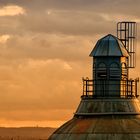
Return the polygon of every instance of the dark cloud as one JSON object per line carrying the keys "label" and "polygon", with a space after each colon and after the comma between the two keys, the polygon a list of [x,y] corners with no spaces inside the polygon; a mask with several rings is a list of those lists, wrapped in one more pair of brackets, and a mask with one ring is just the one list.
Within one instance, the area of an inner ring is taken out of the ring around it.
{"label": "dark cloud", "polygon": [[[113,26],[112,21],[106,21],[102,15],[95,13],[91,13],[67,11],[66,11],[47,10],[42,13],[27,13],[27,15],[23,15],[11,17],[0,17],[0,34],[13,34],[23,35],[28,34],[32,32],[36,34],[41,33],[45,33],[60,34],[79,35],[89,35],[100,34],[108,32],[112,32],[112,28]],[[9,22],[10,24],[12,26],[9,26]],[[116,24],[115,22],[114,26]]]}
{"label": "dark cloud", "polygon": [[[109,22],[105,21],[101,15],[93,13],[76,12],[70,11],[57,11],[49,10],[45,13],[41,15],[39,13],[38,16],[34,15],[30,15],[27,17],[23,18],[22,23],[23,23],[22,25],[25,30],[28,30],[34,32],[54,33],[68,34],[75,35],[80,35],[82,34],[89,35],[97,33],[102,34],[100,33],[110,32],[111,30],[112,23],[108,21]],[[104,28],[103,26],[106,24],[106,25]],[[102,27],[102,30],[98,30],[101,29]],[[48,15],[47,13],[48,11]]]}
{"label": "dark cloud", "polygon": [[113,13],[122,13],[129,14],[138,15],[139,10],[139,6],[140,2],[139,0],[119,0],[115,1],[109,0],[73,0],[69,1],[63,0],[20,0],[22,1],[16,0],[0,0],[0,5],[4,5],[13,4],[19,5],[31,10],[31,11],[35,9],[36,10],[40,10],[36,12],[38,12],[42,10],[46,9],[69,10],[83,10],[95,12]]}
{"label": "dark cloud", "polygon": [[[81,0],[75,0],[69,1],[59,0],[53,0],[49,1],[43,0],[37,1],[39,0],[24,0],[20,1],[13,0],[1,1],[1,5],[5,6],[7,4],[15,4],[25,8],[26,12],[26,15],[17,16],[13,17],[2,17],[0,18],[1,24],[0,23],[1,28],[0,32],[3,33],[9,33],[7,34],[13,33],[17,34],[17,33],[21,34],[30,33],[28,32],[40,33],[44,32],[45,33],[54,33],[70,34],[79,35],[83,34],[88,35],[101,34],[108,33],[112,32],[112,29],[114,29],[114,25],[116,24],[117,20],[134,20],[139,18],[139,8],[136,8],[139,3],[139,1],[135,0],[135,2],[129,1],[131,0],[113,1],[108,0],[98,1],[93,0],[95,1],[87,0],[89,1]],[[9,23],[11,23],[11,25],[9,28]],[[114,22],[115,19],[115,24]]]}

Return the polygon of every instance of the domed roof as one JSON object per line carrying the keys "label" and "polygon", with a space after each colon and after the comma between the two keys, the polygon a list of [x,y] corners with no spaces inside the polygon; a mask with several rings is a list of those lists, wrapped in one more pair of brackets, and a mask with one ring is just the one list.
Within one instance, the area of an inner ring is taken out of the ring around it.
{"label": "domed roof", "polygon": [[126,116],[122,115],[113,115],[109,116],[108,115],[104,116],[98,116],[86,118],[74,118],[69,121],[56,130],[50,137],[48,140],[140,140],[140,124],[139,126],[140,120],[140,115],[136,117],[137,116],[129,115]]}
{"label": "domed roof", "polygon": [[90,54],[90,56],[95,56],[93,57],[100,56],[119,56],[119,57],[123,56],[127,57],[129,56],[128,52],[121,41],[116,37],[110,34],[107,35],[99,40],[97,42],[95,46]]}
{"label": "domed roof", "polygon": [[59,128],[50,136],[48,140],[126,140],[139,140],[140,138],[140,109],[139,107],[140,103],[138,99],[108,99],[87,99],[89,100],[83,98],[74,117]]}

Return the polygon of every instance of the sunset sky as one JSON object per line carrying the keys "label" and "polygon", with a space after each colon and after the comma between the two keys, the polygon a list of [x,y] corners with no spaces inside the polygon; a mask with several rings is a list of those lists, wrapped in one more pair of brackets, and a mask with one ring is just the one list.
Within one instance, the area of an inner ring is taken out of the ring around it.
{"label": "sunset sky", "polygon": [[92,60],[89,56],[89,54],[98,39],[109,33],[116,35],[116,23],[119,21],[136,21],[138,25],[137,56],[137,66],[134,73],[132,71],[131,76],[135,77],[140,76],[140,50],[139,46],[140,36],[139,31],[140,33],[140,0],[0,0],[0,126],[46,126],[57,127],[72,117],[80,101],[80,97],[82,93],[82,77],[91,77],[91,68]]}

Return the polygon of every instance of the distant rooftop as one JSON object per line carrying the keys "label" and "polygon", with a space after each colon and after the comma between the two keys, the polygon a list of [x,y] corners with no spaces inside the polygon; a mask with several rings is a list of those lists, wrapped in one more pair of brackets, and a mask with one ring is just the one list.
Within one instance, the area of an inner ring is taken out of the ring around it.
{"label": "distant rooftop", "polygon": [[128,51],[125,48],[122,42],[116,37],[110,34],[107,35],[99,40],[98,41],[90,54],[90,56],[96,56],[94,57],[99,56],[119,56],[119,57],[123,56],[128,57],[129,55]]}

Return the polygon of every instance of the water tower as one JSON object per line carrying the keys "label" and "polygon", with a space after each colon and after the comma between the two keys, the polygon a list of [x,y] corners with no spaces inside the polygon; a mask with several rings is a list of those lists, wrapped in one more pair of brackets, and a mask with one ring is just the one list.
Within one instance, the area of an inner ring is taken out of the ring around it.
{"label": "water tower", "polygon": [[138,94],[137,90],[138,78],[136,79],[129,78],[129,69],[135,67],[135,50],[136,28],[136,22],[119,22],[117,25],[117,37],[113,35],[109,34],[102,38],[98,40],[90,55],[93,59],[93,64],[92,79],[87,78],[83,79],[83,94],[81,97],[81,101],[76,112],[75,113],[73,118],[59,128],[50,136],[49,140],[140,140],[140,103],[138,99]]}

